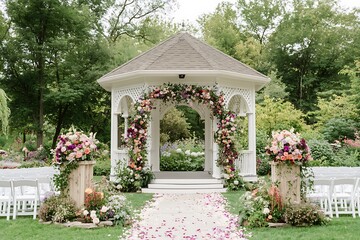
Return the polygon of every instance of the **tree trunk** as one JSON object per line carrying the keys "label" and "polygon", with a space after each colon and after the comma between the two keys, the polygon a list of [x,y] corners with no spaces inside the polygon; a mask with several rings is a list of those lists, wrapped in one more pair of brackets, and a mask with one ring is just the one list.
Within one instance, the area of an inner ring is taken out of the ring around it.
{"label": "tree trunk", "polygon": [[54,134],[52,142],[52,147],[50,148],[54,149],[56,145],[58,137],[60,134],[62,127],[62,126],[64,119],[65,113],[67,112],[68,106],[67,104],[64,108],[60,107],[58,113],[56,129]]}

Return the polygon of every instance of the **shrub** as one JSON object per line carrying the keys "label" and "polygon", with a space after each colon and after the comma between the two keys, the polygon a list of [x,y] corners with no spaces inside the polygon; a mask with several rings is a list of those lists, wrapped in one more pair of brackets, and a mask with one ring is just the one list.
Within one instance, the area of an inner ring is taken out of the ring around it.
{"label": "shrub", "polygon": [[314,161],[310,162],[312,166],[328,166],[333,164],[334,160],[334,152],[332,147],[328,141],[324,140],[310,140],[309,139],[308,144],[311,150],[311,154],[313,158]]}
{"label": "shrub", "polygon": [[324,138],[330,142],[334,142],[336,140],[341,140],[345,138],[351,139],[355,139],[356,128],[356,124],[353,120],[341,118],[332,118],[325,124],[323,128],[323,132]]}
{"label": "shrub", "polygon": [[135,192],[140,191],[142,187],[147,187],[150,182],[154,177],[154,175],[151,170],[150,168],[144,167],[140,172],[140,173],[135,172],[133,169],[127,166],[120,166],[119,165],[117,173],[118,172],[117,178],[114,183],[116,188],[120,190],[122,192]]}
{"label": "shrub", "polygon": [[51,196],[44,201],[40,207],[39,212],[39,218],[43,221],[61,222],[65,222],[74,219],[76,210],[75,203],[70,199],[66,197],[62,196]]}
{"label": "shrub", "polygon": [[240,220],[239,221],[241,225],[246,225],[250,227],[263,227],[268,225],[268,222],[283,222],[283,213],[284,211],[278,189],[265,179],[260,178],[258,187],[252,191],[245,192],[240,198],[239,206],[240,206],[239,216]]}
{"label": "shrub", "polygon": [[303,226],[322,225],[326,224],[328,221],[324,214],[319,208],[318,206],[312,204],[306,203],[302,203],[300,204],[294,204],[287,206],[284,214],[285,222],[294,226]]}
{"label": "shrub", "polygon": [[261,154],[261,157],[258,156],[256,161],[256,167],[257,175],[261,176],[265,176],[270,174],[271,172],[271,166],[267,156],[264,155],[266,154]]}
{"label": "shrub", "polygon": [[161,156],[160,166],[160,170],[163,171],[202,171],[204,170],[204,166],[205,158],[203,153],[193,152],[191,152],[188,150],[184,152],[180,149],[175,151],[171,151],[168,155],[165,154]]}
{"label": "shrub", "polygon": [[234,173],[234,177],[227,179],[226,184],[225,182],[225,187],[226,187],[228,191],[237,191],[245,188],[245,183],[242,177],[240,176],[238,171],[235,171]]}
{"label": "shrub", "polygon": [[93,172],[94,176],[108,176],[110,175],[111,167],[111,163],[110,159],[106,159],[108,160],[100,160],[102,161],[96,160],[96,164],[94,166]]}

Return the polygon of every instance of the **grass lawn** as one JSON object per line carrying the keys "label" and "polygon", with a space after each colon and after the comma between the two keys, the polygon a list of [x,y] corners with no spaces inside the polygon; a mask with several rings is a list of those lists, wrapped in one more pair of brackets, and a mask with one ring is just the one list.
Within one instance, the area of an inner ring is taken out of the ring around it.
{"label": "grass lawn", "polygon": [[[301,227],[268,228],[262,228],[248,229],[247,232],[251,232],[252,236],[249,240],[265,240],[269,239],[284,240],[350,240],[356,240],[360,239],[360,218],[358,217],[354,219],[350,216],[343,216],[339,218],[333,218],[329,224],[325,226]],[[227,198],[228,202],[228,209],[231,213],[236,215],[239,211],[238,207],[238,200],[240,196],[245,192],[240,191],[238,192],[229,192],[223,193],[223,196]]]}
{"label": "grass lawn", "polygon": [[[89,229],[67,228],[54,224],[47,225],[39,223],[39,220],[34,220],[30,217],[19,217],[15,220],[6,221],[4,217],[0,218],[0,240],[26,240],[30,239],[43,240],[83,240],[101,239],[110,240],[117,240],[124,230],[124,228],[120,226],[111,227],[95,229]],[[126,196],[134,210],[140,210],[146,202],[152,198],[152,194],[136,193],[125,193]]]}

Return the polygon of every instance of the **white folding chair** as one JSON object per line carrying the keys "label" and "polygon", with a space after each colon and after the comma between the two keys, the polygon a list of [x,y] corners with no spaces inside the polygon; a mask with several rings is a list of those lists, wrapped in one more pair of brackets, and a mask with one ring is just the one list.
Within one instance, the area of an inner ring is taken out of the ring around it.
{"label": "white folding chair", "polygon": [[354,190],[355,206],[355,208],[357,208],[359,218],[360,216],[360,178],[357,178],[357,179]]}
{"label": "white folding chair", "polygon": [[9,220],[10,218],[10,209],[12,202],[12,195],[13,197],[12,190],[12,182],[9,180],[0,180],[0,216],[6,216],[6,219]]}
{"label": "white folding chair", "polygon": [[339,217],[339,214],[351,214],[354,218],[356,217],[355,210],[355,188],[357,183],[357,179],[353,178],[346,178],[342,179],[334,179],[333,182],[333,193],[332,197],[335,209],[336,218],[337,217]]}
{"label": "white folding chair", "polygon": [[331,216],[329,217],[333,217],[332,204],[332,195],[333,183],[333,179],[314,179],[313,185],[313,189],[308,191],[306,195],[307,199],[311,202],[317,203],[325,214]]}
{"label": "white folding chair", "polygon": [[39,196],[40,203],[44,201],[44,200],[48,195],[52,195],[49,193],[54,192],[50,177],[48,176],[46,177],[41,177],[37,178],[38,182]]}
{"label": "white folding chair", "polygon": [[36,219],[38,203],[39,201],[39,194],[38,181],[36,180],[13,180],[13,198],[14,202],[13,215],[13,219],[16,219],[16,216],[23,215],[33,215],[33,219]]}

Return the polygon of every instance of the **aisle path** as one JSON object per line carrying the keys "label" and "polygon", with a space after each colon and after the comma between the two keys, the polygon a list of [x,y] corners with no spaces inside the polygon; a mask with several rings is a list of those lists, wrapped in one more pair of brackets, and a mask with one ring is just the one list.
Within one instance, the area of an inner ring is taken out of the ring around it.
{"label": "aisle path", "polygon": [[225,210],[225,201],[221,194],[216,193],[210,194],[171,194],[155,195],[155,201],[147,205],[140,214],[140,220],[134,223],[132,229],[129,229],[121,239],[192,239],[190,240],[205,239],[210,240],[231,239],[235,240],[246,239],[242,231],[238,229],[236,217],[232,215]]}

